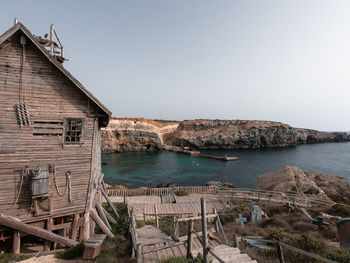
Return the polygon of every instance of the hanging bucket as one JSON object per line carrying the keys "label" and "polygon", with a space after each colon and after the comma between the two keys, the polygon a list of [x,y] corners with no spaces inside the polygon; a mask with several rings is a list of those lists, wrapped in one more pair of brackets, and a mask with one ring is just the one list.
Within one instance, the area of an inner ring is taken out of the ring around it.
{"label": "hanging bucket", "polygon": [[48,193],[49,177],[49,172],[48,168],[42,168],[38,169],[32,170],[31,187],[31,192],[33,196],[45,195]]}

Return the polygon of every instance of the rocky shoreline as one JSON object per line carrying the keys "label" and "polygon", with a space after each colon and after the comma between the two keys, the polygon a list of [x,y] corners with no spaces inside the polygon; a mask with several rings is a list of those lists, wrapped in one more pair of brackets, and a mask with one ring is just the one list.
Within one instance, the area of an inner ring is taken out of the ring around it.
{"label": "rocky shoreline", "polygon": [[265,121],[225,120],[188,120],[179,122],[173,121],[165,121],[136,118],[112,118],[108,126],[102,130],[101,138],[102,152],[106,153],[138,151],[148,151],[161,150],[164,145],[187,147],[192,150],[201,149],[229,149],[294,146],[300,144],[305,144],[331,142],[341,142],[350,141],[350,135],[344,132],[324,132],[308,129],[295,128],[279,122]]}

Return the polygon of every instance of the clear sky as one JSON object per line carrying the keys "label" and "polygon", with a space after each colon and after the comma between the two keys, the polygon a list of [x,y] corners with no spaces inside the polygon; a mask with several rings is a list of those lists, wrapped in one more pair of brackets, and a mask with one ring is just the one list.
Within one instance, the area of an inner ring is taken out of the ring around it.
{"label": "clear sky", "polygon": [[350,8],[350,1],[295,0],[291,1],[275,0],[175,0],[71,1],[63,0],[59,1],[39,0],[34,1],[4,0],[1,4],[0,29],[1,34],[13,25],[13,20],[16,16],[33,34],[42,35],[49,32],[49,26],[52,22],[65,48],[65,54],[70,60],[64,65],[80,82],[110,109],[115,117],[140,117],[177,120],[201,118],[220,119],[251,119],[280,121],[298,127],[313,128],[321,130],[350,130]]}

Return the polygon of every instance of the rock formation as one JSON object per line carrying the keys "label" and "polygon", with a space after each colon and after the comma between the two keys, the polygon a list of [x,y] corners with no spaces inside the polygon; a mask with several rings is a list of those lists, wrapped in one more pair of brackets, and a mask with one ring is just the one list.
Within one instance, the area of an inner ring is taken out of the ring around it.
{"label": "rock formation", "polygon": [[319,198],[326,199],[328,198],[336,202],[350,204],[350,192],[349,194],[350,184],[346,179],[342,177],[322,174],[318,172],[305,172],[297,167],[286,166],[283,169],[266,174],[258,177],[256,189],[294,193],[298,195],[313,195]]}
{"label": "rock formation", "polygon": [[341,177],[332,175],[328,175],[317,172],[306,172],[306,174],[309,178],[315,182],[317,186],[321,188],[329,198],[336,202],[348,204],[350,204],[350,184],[347,180],[346,178]]}
{"label": "rock formation", "polygon": [[299,144],[311,143],[332,142],[346,141],[350,140],[350,136],[345,133],[333,133],[321,132],[313,130],[294,128],[288,125],[279,122],[263,121],[224,120],[192,120],[181,122],[178,127],[175,133],[172,141],[173,145],[185,147],[189,147],[193,149],[224,149],[247,148],[273,147],[286,146],[291,146]]}
{"label": "rock formation", "polygon": [[116,118],[110,120],[109,125],[102,132],[102,152],[146,151],[161,149],[163,144],[175,146],[188,147],[191,149],[225,149],[250,148],[291,146],[299,144],[312,143],[331,142],[350,141],[350,135],[343,133],[333,133],[321,132],[313,130],[294,128],[288,125],[279,122],[263,121],[223,120],[192,120],[179,122],[165,121],[158,121],[146,119]]}
{"label": "rock formation", "polygon": [[178,122],[155,121],[153,120],[132,118],[119,118],[121,119],[112,118],[106,128],[102,130],[101,141],[102,152],[106,153],[115,152],[142,151],[147,151],[158,150],[162,148],[163,143],[165,143],[178,126]]}
{"label": "rock formation", "polygon": [[293,193],[299,195],[314,195],[321,198],[325,198],[327,197],[324,191],[310,178],[298,167],[285,166],[283,169],[266,174],[258,177],[257,182],[257,189],[284,192]]}

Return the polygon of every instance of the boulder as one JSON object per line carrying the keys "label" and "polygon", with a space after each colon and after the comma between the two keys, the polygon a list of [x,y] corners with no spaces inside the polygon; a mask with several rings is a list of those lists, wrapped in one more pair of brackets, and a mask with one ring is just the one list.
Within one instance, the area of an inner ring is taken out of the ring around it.
{"label": "boulder", "polygon": [[324,190],[317,185],[309,176],[298,167],[287,166],[282,169],[274,172],[263,175],[258,177],[257,184],[257,189],[266,190],[285,192],[292,193],[298,195],[313,195],[316,197],[324,199],[328,199],[328,198]]}

